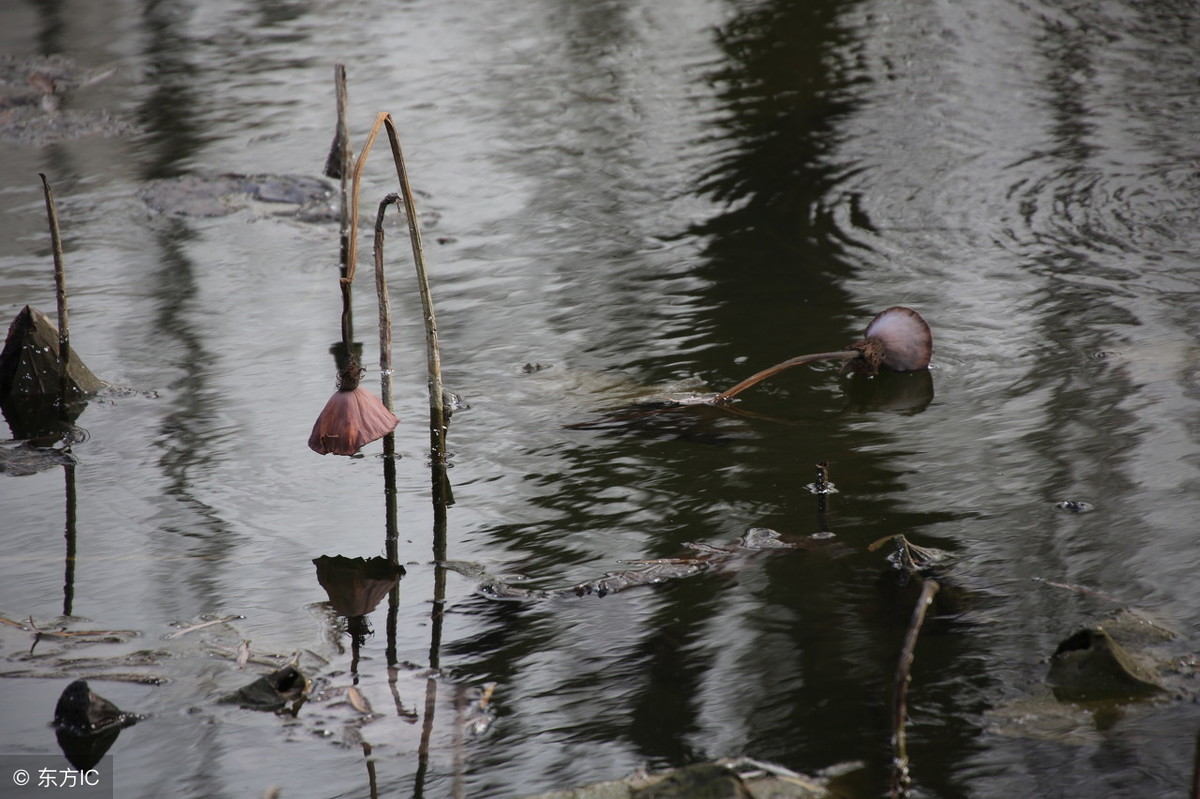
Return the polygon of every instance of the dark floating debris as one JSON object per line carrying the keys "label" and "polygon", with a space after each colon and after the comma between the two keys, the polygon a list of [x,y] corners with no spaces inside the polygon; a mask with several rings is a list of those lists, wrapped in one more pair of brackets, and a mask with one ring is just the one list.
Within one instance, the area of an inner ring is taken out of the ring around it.
{"label": "dark floating debris", "polygon": [[685,556],[621,562],[632,568],[609,571],[597,578],[563,588],[551,589],[529,588],[515,584],[519,580],[499,578],[470,563],[456,561],[446,562],[447,567],[479,581],[478,591],[492,599],[523,599],[542,600],[560,597],[605,596],[633,588],[657,585],[735,566],[740,556],[752,555],[759,552],[823,547],[829,543],[826,536],[820,535],[794,541],[784,539],[777,531],[760,527],[750,529],[738,540],[722,546],[685,542],[684,547],[693,553]]}
{"label": "dark floating debris", "polygon": [[[236,704],[246,709],[283,713],[296,714],[307,698],[311,687],[311,682],[295,664],[290,663],[281,668],[260,677],[220,700],[228,704]],[[293,705],[288,707],[289,701]]]}
{"label": "dark floating debris", "polygon": [[778,765],[741,756],[694,764],[663,772],[649,773],[642,770],[626,778],[553,791],[524,799],[719,799],[835,799],[861,794],[853,788],[864,774],[865,766],[862,762],[849,762],[832,766],[813,775],[801,774]]}
{"label": "dark floating debris", "polygon": [[700,763],[678,768],[664,776],[658,781],[635,792],[637,799],[686,799],[690,797],[712,797],[716,799],[750,799],[751,795],[739,775],[729,769],[715,763]]}
{"label": "dark floating debris", "polygon": [[1094,505],[1085,501],[1080,501],[1070,500],[1068,501],[1061,501],[1055,504],[1055,508],[1075,513],[1080,513],[1089,512],[1095,509]]}
{"label": "dark floating debris", "polygon": [[[27,476],[59,466],[75,465],[76,459],[72,454],[57,448],[36,446],[27,441],[17,441],[13,442],[0,442],[0,473],[16,476]],[[10,426],[13,418],[9,417]]]}
{"label": "dark floating debris", "polygon": [[142,720],[145,716],[123,712],[108,700],[95,694],[85,680],[76,680],[68,685],[57,702],[53,724],[60,747],[70,763],[82,772],[94,767],[117,739],[120,730]]}
{"label": "dark floating debris", "polygon": [[63,108],[63,100],[84,93],[92,86],[108,78],[118,70],[114,65],[84,70],[62,55],[26,57],[0,55],[0,140],[41,148],[61,141],[94,136],[127,136],[138,132],[138,127],[106,111]]}
{"label": "dark floating debris", "polygon": [[141,193],[144,202],[156,212],[185,217],[218,217],[235,213],[255,201],[279,206],[281,212],[305,221],[328,221],[336,218],[333,200],[336,192],[324,179],[297,175],[243,174],[225,173],[188,175],[150,181]]}
{"label": "dark floating debris", "polygon": [[1101,625],[1095,624],[1081,629],[1060,643],[1052,657],[1047,679],[1056,697],[1064,701],[1115,700],[1144,698],[1153,696],[1166,690],[1151,668],[1144,665]]}
{"label": "dark floating debris", "polygon": [[[59,330],[45,313],[27,304],[18,313],[10,325],[3,349],[0,353],[0,398],[47,398],[55,400],[59,397],[63,375],[62,363],[59,357]],[[86,398],[104,388],[106,384],[94,375],[71,348],[66,372],[68,399]]]}
{"label": "dark floating debris", "polygon": [[[106,383],[95,376],[70,347],[65,370],[60,355],[59,329],[44,312],[26,304],[17,314],[10,326],[0,357],[0,408],[16,439],[32,439],[61,436],[87,405],[87,398],[106,387]],[[66,401],[65,408],[60,404],[64,389]]]}

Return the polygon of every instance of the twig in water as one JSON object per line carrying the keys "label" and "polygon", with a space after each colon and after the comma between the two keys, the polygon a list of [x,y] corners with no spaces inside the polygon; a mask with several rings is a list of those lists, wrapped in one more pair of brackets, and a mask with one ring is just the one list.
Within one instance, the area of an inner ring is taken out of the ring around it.
{"label": "twig in water", "polygon": [[46,630],[39,628],[30,615],[27,620],[28,627],[16,623],[6,619],[1,620],[24,629],[29,629],[41,636],[48,637],[68,638],[77,637],[110,636],[119,636],[123,635],[136,636],[140,634],[138,630],[79,630],[75,631],[61,630]]}
{"label": "twig in water", "polygon": [[894,685],[895,689],[893,708],[893,734],[892,738],[894,751],[891,787],[891,798],[907,797],[910,784],[909,766],[905,730],[907,688],[911,680],[911,670],[916,642],[928,608],[940,587],[936,580],[926,579],[913,612],[901,652]]}
{"label": "twig in water", "polygon": [[230,616],[201,623],[184,628],[164,636],[165,640],[175,639],[192,632],[209,627],[228,622],[245,618],[243,615],[236,614]]}
{"label": "twig in water", "polygon": [[1092,596],[1119,604],[1124,604],[1120,599],[1110,595],[1080,585],[1058,582],[1038,577],[1033,577],[1032,580],[1049,586],[1061,588],[1085,595]]}

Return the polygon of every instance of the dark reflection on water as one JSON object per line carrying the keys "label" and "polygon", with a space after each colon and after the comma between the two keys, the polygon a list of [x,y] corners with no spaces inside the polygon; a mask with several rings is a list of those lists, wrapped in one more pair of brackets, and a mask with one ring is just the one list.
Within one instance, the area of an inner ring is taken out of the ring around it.
{"label": "dark reflection on water", "polygon": [[220,374],[214,372],[217,361],[206,342],[206,336],[193,321],[198,310],[196,268],[186,244],[195,237],[181,220],[168,220],[153,240],[158,246],[154,296],[159,304],[151,327],[157,355],[178,374],[165,388],[170,410],[164,411],[156,440],[159,467],[166,480],[162,497],[173,504],[156,532],[156,545],[162,553],[187,556],[194,565],[162,573],[161,597],[174,597],[173,585],[181,581],[213,608],[221,605],[222,562],[231,556],[238,534],[197,488],[211,479],[212,462],[233,446],[234,433],[221,407],[221,390],[215,383]]}
{"label": "dark reflection on water", "polygon": [[[838,122],[860,104],[848,89],[852,78],[839,68],[833,54],[854,35],[838,22],[840,4],[779,2],[748,5],[715,33],[725,61],[711,77],[725,111],[712,138],[720,143],[713,163],[701,178],[697,189],[727,206],[727,210],[703,222],[699,229],[707,238],[705,260],[696,269],[711,279],[715,301],[709,306],[720,347],[731,358],[754,350],[753,369],[805,352],[840,346],[846,333],[842,320],[865,313],[852,307],[838,279],[853,269],[854,260],[820,203],[837,178],[836,169],[825,157],[837,140]],[[746,320],[756,307],[773,317],[779,332],[764,337],[761,326]],[[720,379],[731,383],[738,379],[732,374],[721,374]]]}
{"label": "dark reflection on water", "polygon": [[151,90],[138,109],[139,121],[146,131],[140,157],[142,176],[147,179],[173,177],[188,171],[189,159],[200,151],[209,137],[197,122],[204,108],[216,98],[206,97],[197,90],[199,68],[193,63],[195,47],[186,27],[186,9],[166,3],[149,3],[140,20],[146,42],[144,55],[146,68],[151,72],[149,83]]}
{"label": "dark reflection on water", "polygon": [[[112,20],[42,3],[35,42],[98,62],[126,52],[130,69],[93,100],[133,114],[146,130],[134,142],[68,142],[19,156],[62,175],[77,346],[99,375],[137,375],[161,400],[92,402],[81,421],[93,434],[77,446],[78,540],[73,609],[103,626],[141,628],[149,640],[175,622],[215,611],[246,614],[234,632],[264,651],[314,650],[330,664],[316,675],[337,688],[352,658],[301,610],[324,600],[311,578],[311,553],[379,554],[384,514],[377,449],[356,460],[313,457],[303,443],[330,385],[327,343],[337,332],[336,230],[248,209],[210,220],[149,214],[137,198],[147,180],[200,172],[316,173],[332,132],[331,62],[348,62],[355,133],[377,108],[396,113],[419,190],[449,382],[471,404],[452,423],[447,555],[519,584],[550,589],[594,579],[631,561],[686,555],[688,542],[724,546],[755,525],[776,529],[798,548],[750,553],[692,578],[614,594],[522,602],[489,601],[454,571],[432,616],[433,572],[421,328],[400,230],[390,237],[397,366],[399,548],[408,573],[395,612],[397,641],[356,640],[354,675],[379,714],[368,721],[314,695],[292,725],[211,708],[210,698],[246,677],[199,642],[171,650],[166,685],[119,701],[153,713],[113,747],[131,796],[160,784],[185,797],[265,792],[367,795],[361,741],[374,745],[373,773],[392,795],[450,796],[459,777],[471,796],[509,796],[743,752],[802,770],[860,758],[873,791],[887,782],[892,671],[917,590],[868,545],[895,533],[949,553],[942,600],[919,641],[911,694],[910,756],[921,796],[1179,796],[1200,717],[1188,702],[1070,720],[1071,734],[1000,735],[989,716],[1037,685],[1056,642],[1111,605],[1029,577],[1080,584],[1157,613],[1189,643],[1197,631],[1193,522],[1200,508],[1196,249],[1200,248],[1196,11],[1194,4],[915,4],[883,0],[849,2],[384,4],[148,3]],[[898,303],[918,308],[936,332],[932,372],[844,379],[834,365],[796,368],[742,395],[736,411],[688,407],[632,420],[615,418],[655,393],[720,390],[774,361],[849,344],[878,310]],[[0,563],[0,612],[56,615],[61,601],[61,479],[0,484],[0,514],[22,559]],[[44,243],[25,232],[0,248],[0,296],[6,307],[45,302]],[[495,724],[456,750],[455,692],[495,681]],[[6,215],[37,206],[13,176],[0,194]],[[4,740],[34,736],[34,711],[5,714]],[[837,490],[823,507],[809,488],[822,461]],[[366,205],[390,177],[383,166],[366,176]],[[57,696],[63,685],[31,678],[30,697]],[[373,297],[362,288],[357,318],[374,319]],[[1054,509],[1064,499],[1096,506],[1082,515]],[[360,320],[372,386],[374,345]],[[421,725],[391,707],[421,708]]]}

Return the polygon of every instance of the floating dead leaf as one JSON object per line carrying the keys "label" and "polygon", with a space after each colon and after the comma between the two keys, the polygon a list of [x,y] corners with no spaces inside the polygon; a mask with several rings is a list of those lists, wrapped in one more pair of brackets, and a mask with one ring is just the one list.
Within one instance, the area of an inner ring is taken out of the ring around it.
{"label": "floating dead leaf", "polygon": [[355,710],[364,715],[373,715],[373,711],[368,701],[365,696],[357,686],[349,686],[346,691],[347,700]]}

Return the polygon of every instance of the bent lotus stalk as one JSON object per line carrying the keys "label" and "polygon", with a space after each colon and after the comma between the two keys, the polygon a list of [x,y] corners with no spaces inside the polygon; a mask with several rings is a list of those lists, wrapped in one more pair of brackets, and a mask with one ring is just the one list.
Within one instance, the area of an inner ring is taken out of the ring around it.
{"label": "bent lotus stalk", "polygon": [[821,360],[843,360],[847,370],[871,376],[877,374],[881,368],[900,372],[921,370],[929,366],[933,349],[932,334],[928,324],[915,310],[901,306],[894,306],[878,314],[867,327],[864,338],[852,344],[845,350],[798,356],[767,368],[738,383],[715,397],[713,403],[727,402],[745,390],[789,368]]}
{"label": "bent lotus stalk", "polygon": [[[320,454],[355,455],[362,446],[385,436],[394,430],[399,420],[390,408],[390,312],[386,303],[386,287],[378,261],[383,255],[377,251],[376,278],[380,298],[381,361],[387,405],[360,385],[362,369],[355,357],[351,339],[351,292],[356,270],[358,205],[362,171],[381,124],[377,121],[355,163],[350,200],[350,228],[348,240],[343,242],[343,269],[339,283],[343,304],[341,321],[342,345],[348,361],[338,375],[338,390],[328,401],[316,420],[308,442],[309,447]],[[339,139],[344,118],[341,106],[344,101],[344,91],[339,83]],[[348,148],[343,147],[339,155],[342,166],[343,180],[349,159]]]}

